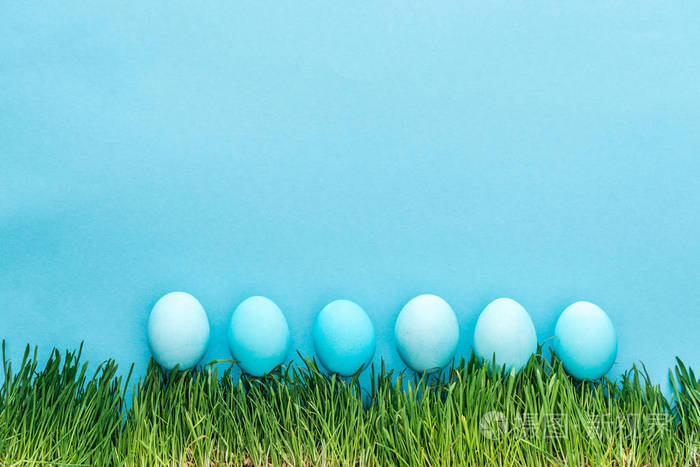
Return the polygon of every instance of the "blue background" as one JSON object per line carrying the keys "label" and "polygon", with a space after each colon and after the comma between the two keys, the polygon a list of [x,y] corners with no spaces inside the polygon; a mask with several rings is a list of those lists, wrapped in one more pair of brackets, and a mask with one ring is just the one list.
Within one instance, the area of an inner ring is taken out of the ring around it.
{"label": "blue background", "polygon": [[552,335],[557,315],[574,300],[591,300],[607,310],[617,328],[620,349],[613,375],[642,360],[660,382],[678,354],[691,366],[699,367],[700,278],[700,5],[696,2],[493,2],[382,2],[330,5],[326,2],[134,2],[4,2],[0,24],[0,330],[15,357],[27,343],[38,344],[44,356],[51,346],[74,348],[84,339],[91,362],[113,357],[142,371],[149,355],[145,337],[146,314],[161,294],[178,289],[193,293],[207,309],[213,330],[207,360],[228,356],[225,324],[234,307],[249,295],[264,294],[277,302],[289,318],[294,348],[310,353],[313,315],[334,298],[349,298],[364,306],[374,321],[378,336],[377,355],[402,368],[392,340],[394,319],[405,302],[421,292],[441,295],[454,307],[462,327],[459,355],[469,355],[476,316],[490,300],[506,295],[520,301],[533,316],[540,343]]}

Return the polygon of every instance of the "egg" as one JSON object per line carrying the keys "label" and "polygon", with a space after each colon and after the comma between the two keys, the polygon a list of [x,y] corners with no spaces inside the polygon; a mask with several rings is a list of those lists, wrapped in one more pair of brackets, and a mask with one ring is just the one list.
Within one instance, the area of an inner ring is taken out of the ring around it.
{"label": "egg", "polygon": [[376,337],[374,327],[368,314],[357,304],[348,300],[335,300],[324,307],[317,315],[313,326],[312,335],[315,352],[321,363],[328,371],[345,376],[353,375],[370,361],[374,354],[376,345]]}
{"label": "egg", "polygon": [[419,373],[436,371],[448,364],[455,354],[459,338],[459,326],[455,313],[446,301],[436,295],[426,294],[415,297],[404,306],[397,318],[394,331],[396,347],[401,358],[408,367]]}
{"label": "egg", "polygon": [[593,303],[581,301],[568,306],[561,314],[556,324],[553,342],[554,351],[568,373],[579,379],[598,379],[608,372],[614,363],[617,353],[617,341],[615,329],[608,315],[599,307]]}
{"label": "egg", "polygon": [[242,370],[246,373],[253,376],[263,376],[285,361],[290,345],[290,332],[285,316],[279,307],[270,299],[260,296],[254,296],[246,299],[235,309],[231,316],[228,329],[228,342],[231,353]]}
{"label": "egg", "polygon": [[149,345],[154,358],[162,368],[169,371],[178,365],[181,370],[188,369],[196,365],[206,352],[210,335],[210,327],[206,312],[198,300],[190,294],[183,292],[171,292],[159,299],[152,309],[148,318],[147,331]]}
{"label": "egg", "polygon": [[474,350],[477,356],[483,360],[490,361],[494,359],[498,366],[505,366],[507,370],[513,368],[517,371],[526,363],[537,348],[537,339],[534,325],[527,311],[516,301],[509,298],[499,298],[488,304],[478,318],[474,332]]}

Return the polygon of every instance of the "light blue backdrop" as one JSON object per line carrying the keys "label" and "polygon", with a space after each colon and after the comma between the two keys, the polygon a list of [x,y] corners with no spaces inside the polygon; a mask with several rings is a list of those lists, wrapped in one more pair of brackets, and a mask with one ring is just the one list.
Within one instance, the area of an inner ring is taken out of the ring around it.
{"label": "light blue backdrop", "polygon": [[287,314],[296,348],[309,353],[312,318],[330,300],[347,297],[361,304],[373,318],[378,334],[377,355],[402,368],[391,338],[394,320],[405,301],[420,293],[438,293],[456,309],[462,330],[459,354],[468,355],[478,312],[492,299],[506,295],[520,301],[533,316],[540,342],[551,336],[558,313],[575,300],[591,300],[607,310],[618,329],[620,349],[613,375],[641,359],[661,382],[678,354],[691,366],[700,367],[700,218],[700,5],[696,2],[638,2],[634,6],[608,2],[442,2],[379,2],[342,4],[295,2],[162,2],[4,2],[0,24],[0,332],[15,357],[29,341],[45,353],[53,346],[73,348],[83,339],[91,362],[113,357],[142,371],[149,354],[144,331],[148,309],[167,291],[186,290],[201,299],[213,326],[208,360],[227,356],[225,324],[233,308],[248,295],[263,294],[275,300]]}

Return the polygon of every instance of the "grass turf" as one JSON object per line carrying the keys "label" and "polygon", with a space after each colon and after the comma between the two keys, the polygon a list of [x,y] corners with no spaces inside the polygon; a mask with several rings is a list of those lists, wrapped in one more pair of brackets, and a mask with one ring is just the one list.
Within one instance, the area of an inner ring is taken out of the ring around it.
{"label": "grass turf", "polygon": [[106,361],[93,373],[88,374],[88,364],[80,362],[81,349],[63,354],[54,350],[44,367],[39,367],[36,350],[28,349],[16,369],[6,358],[3,342],[4,382],[0,390],[0,464],[5,465],[326,465],[697,465],[696,454],[700,448],[700,382],[680,360],[673,371],[674,389],[671,401],[651,382],[644,368],[633,367],[617,381],[579,382],[566,375],[559,360],[542,358],[541,348],[520,373],[505,372],[490,364],[480,364],[474,356],[435,376],[420,378],[371,367],[370,384],[363,388],[356,377],[348,379],[325,375],[312,359],[303,358],[300,364],[281,367],[264,378],[232,377],[232,367],[220,371],[219,365],[166,375],[151,361],[145,375],[133,386],[129,375],[120,377],[115,361]]}

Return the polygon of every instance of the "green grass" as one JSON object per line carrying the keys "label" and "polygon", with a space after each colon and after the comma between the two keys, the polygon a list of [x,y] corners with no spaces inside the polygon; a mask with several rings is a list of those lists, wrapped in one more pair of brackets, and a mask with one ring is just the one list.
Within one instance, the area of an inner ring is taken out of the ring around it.
{"label": "green grass", "polygon": [[362,389],[357,377],[346,379],[325,375],[311,359],[301,359],[301,364],[282,367],[265,378],[232,377],[233,369],[220,370],[222,364],[166,375],[151,361],[145,375],[136,383],[118,374],[116,362],[110,360],[88,375],[88,364],[79,362],[81,350],[62,354],[54,350],[45,366],[40,369],[36,352],[27,347],[23,360],[15,367],[7,360],[3,343],[4,383],[0,391],[0,465],[284,465],[561,465],[697,465],[694,453],[700,446],[700,381],[679,360],[674,372],[674,395],[668,401],[642,368],[633,367],[617,381],[578,382],[569,377],[556,359],[544,360],[540,350],[519,374],[503,372],[492,365],[482,365],[473,357],[436,376],[421,379],[388,371],[383,367],[370,369],[370,383]]}

